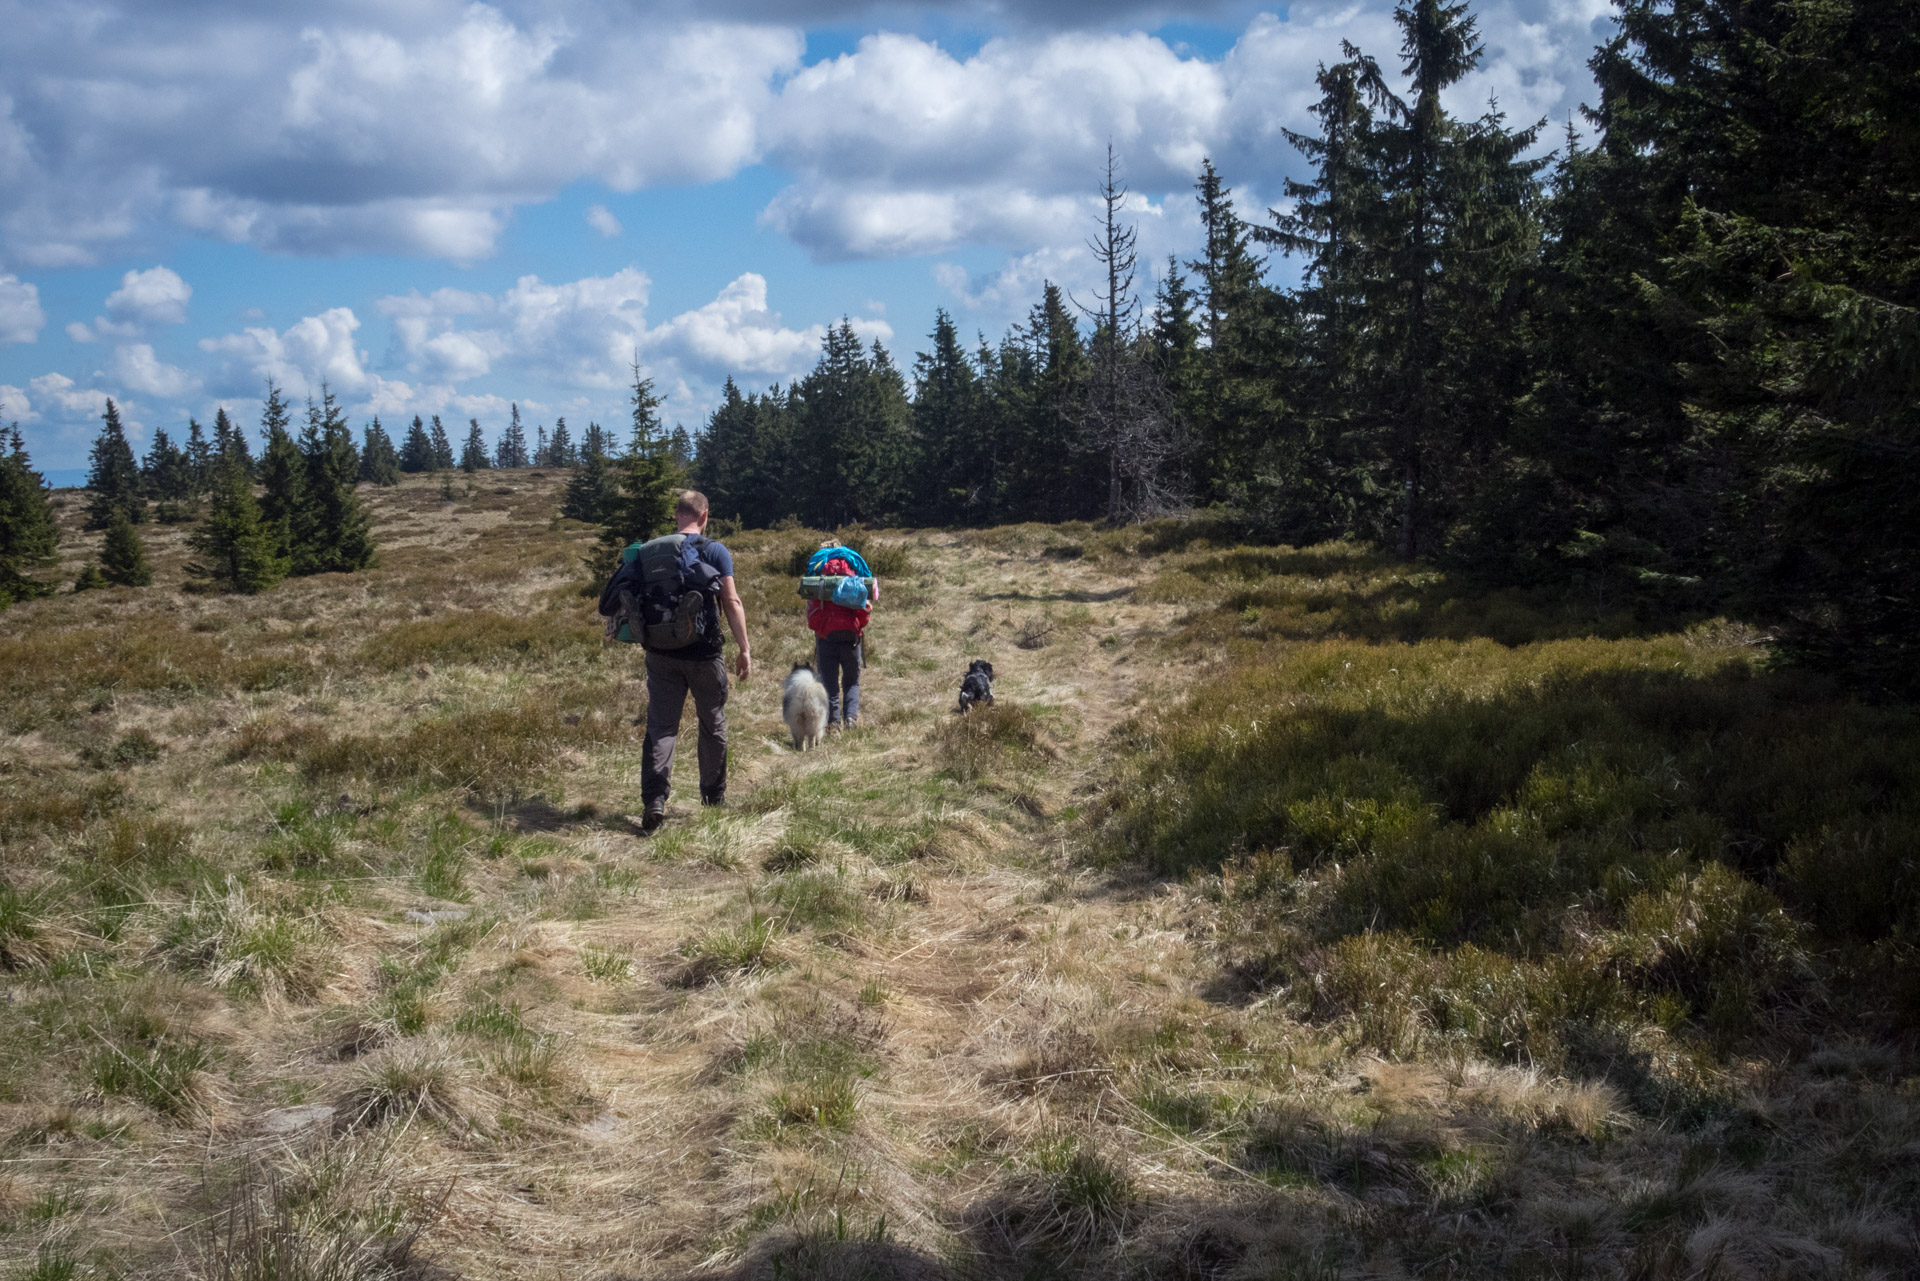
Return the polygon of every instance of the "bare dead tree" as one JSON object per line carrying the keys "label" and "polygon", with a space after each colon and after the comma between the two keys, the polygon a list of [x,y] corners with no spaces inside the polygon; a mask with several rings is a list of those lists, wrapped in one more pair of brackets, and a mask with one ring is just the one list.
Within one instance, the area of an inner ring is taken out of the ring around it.
{"label": "bare dead tree", "polygon": [[1135,290],[1137,229],[1122,222],[1128,189],[1119,179],[1116,153],[1109,144],[1102,190],[1101,231],[1087,245],[1105,271],[1104,290],[1096,288],[1097,309],[1081,308],[1094,319],[1093,367],[1083,424],[1092,444],[1107,453],[1109,465],[1108,523],[1115,525],[1154,517],[1183,505],[1174,477],[1183,435],[1161,377],[1141,350],[1140,313]]}

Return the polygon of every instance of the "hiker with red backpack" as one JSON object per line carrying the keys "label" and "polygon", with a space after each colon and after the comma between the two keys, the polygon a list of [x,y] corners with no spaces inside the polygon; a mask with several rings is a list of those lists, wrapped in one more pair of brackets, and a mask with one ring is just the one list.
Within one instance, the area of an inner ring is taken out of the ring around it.
{"label": "hiker with red backpack", "polygon": [[809,559],[800,590],[808,598],[807,623],[815,635],[815,666],[829,698],[828,729],[851,728],[859,721],[860,673],[864,663],[861,639],[879,594],[878,582],[862,557],[850,548],[828,540]]}

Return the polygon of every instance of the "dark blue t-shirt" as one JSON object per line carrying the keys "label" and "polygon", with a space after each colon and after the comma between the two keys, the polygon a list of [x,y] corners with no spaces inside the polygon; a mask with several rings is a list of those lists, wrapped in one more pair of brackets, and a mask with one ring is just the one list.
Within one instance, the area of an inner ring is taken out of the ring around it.
{"label": "dark blue t-shirt", "polygon": [[[703,636],[682,649],[663,652],[677,658],[704,660],[720,656],[724,649],[725,631],[720,615],[717,584],[703,612],[704,625]],[[730,578],[735,574],[731,553],[723,544],[700,536],[701,541],[696,553],[701,560],[715,569],[722,578]]]}

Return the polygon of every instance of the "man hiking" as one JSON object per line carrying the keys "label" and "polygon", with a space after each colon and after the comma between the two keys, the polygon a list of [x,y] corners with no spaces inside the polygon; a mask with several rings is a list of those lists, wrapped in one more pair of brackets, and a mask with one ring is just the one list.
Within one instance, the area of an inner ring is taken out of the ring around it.
{"label": "man hiking", "polygon": [[810,582],[825,585],[825,580],[839,580],[820,598],[808,599],[807,623],[816,636],[815,666],[829,699],[828,729],[853,728],[858,721],[860,700],[860,676],[864,663],[862,637],[879,594],[879,585],[859,554],[829,539],[809,559],[806,571]]}
{"label": "man hiking", "polygon": [[679,493],[674,514],[676,533],[629,547],[602,595],[600,612],[610,618],[609,631],[646,649],[648,703],[642,765],[643,833],[652,833],[664,823],[673,762],[686,697],[692,694],[698,727],[697,751],[702,804],[718,805],[724,802],[727,764],[726,704],[730,690],[720,620],[722,613],[738,647],[734,670],[743,682],[751,676],[752,660],[744,607],[736,589],[732,556],[724,545],[703,536],[710,514],[707,498],[694,490]]}

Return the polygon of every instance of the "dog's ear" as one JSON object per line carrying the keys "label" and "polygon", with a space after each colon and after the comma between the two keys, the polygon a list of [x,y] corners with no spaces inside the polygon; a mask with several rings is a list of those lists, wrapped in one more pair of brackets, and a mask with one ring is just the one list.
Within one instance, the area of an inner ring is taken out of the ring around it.
{"label": "dog's ear", "polygon": [[990,677],[994,676],[994,670],[992,664],[985,660],[981,660],[980,664],[986,675]]}

